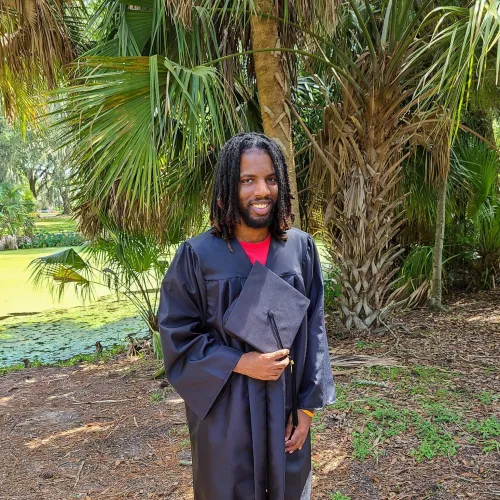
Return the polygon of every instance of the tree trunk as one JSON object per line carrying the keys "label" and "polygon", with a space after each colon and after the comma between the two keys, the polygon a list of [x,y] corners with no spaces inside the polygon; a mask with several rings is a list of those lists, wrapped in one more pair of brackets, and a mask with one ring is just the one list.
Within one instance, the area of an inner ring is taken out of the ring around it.
{"label": "tree trunk", "polygon": [[37,180],[33,173],[29,173],[27,176],[29,184],[30,191],[31,191],[35,199],[37,199],[37,191],[36,184]]}
{"label": "tree trunk", "polygon": [[432,310],[444,310],[442,303],[442,262],[445,230],[446,210],[446,199],[447,177],[439,187],[437,205],[437,215],[435,241],[433,259],[433,269],[431,283],[430,295],[428,305]]}
{"label": "tree trunk", "polygon": [[393,281],[398,269],[396,261],[403,251],[400,245],[394,245],[393,240],[403,222],[401,215],[395,214],[395,207],[402,202],[402,197],[394,197],[401,170],[400,155],[392,155],[388,154],[387,139],[388,133],[376,118],[367,113],[363,125],[366,133],[355,138],[361,146],[357,151],[353,148],[348,154],[348,166],[341,191],[332,199],[333,219],[335,223],[332,235],[332,247],[340,272],[340,279],[342,290],[339,300],[342,314],[346,327],[350,329],[365,330],[381,325],[388,314],[401,304],[392,298]]}
{"label": "tree trunk", "polygon": [[[285,100],[289,94],[289,87],[283,66],[280,52],[262,52],[253,54],[259,102],[263,124],[264,133],[275,141],[282,147],[287,163],[292,195],[292,209],[295,215],[295,226],[300,228],[300,222],[299,203],[292,138],[292,126],[290,110]],[[251,37],[253,50],[280,47],[280,42],[278,28],[278,24],[275,20],[251,16]],[[270,0],[262,0],[258,2],[257,7],[260,13],[273,13],[274,2]]]}
{"label": "tree trunk", "polygon": [[71,208],[68,194],[65,188],[60,190],[61,197],[63,201],[63,215],[71,215]]}

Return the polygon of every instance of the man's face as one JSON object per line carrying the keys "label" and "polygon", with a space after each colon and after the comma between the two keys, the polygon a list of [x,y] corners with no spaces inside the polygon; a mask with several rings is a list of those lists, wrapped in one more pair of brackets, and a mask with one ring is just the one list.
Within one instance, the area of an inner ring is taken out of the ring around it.
{"label": "man's face", "polygon": [[241,157],[240,162],[239,203],[239,212],[245,224],[250,228],[259,229],[270,226],[274,213],[274,209],[278,196],[278,183],[271,158],[267,152],[255,149],[246,151]]}

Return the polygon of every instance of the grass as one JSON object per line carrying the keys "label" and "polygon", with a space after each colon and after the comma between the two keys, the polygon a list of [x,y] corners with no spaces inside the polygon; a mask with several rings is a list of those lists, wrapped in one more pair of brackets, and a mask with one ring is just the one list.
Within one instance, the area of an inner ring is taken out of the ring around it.
{"label": "grass", "polygon": [[[500,452],[500,420],[494,415],[475,420],[465,417],[470,414],[471,396],[454,385],[457,373],[431,367],[415,365],[410,368],[391,368],[376,367],[363,369],[364,382],[374,382],[360,384],[356,378],[346,384],[336,383],[337,401],[314,416],[311,433],[313,440],[325,429],[322,419],[322,412],[332,410],[348,415],[352,429],[352,456],[360,461],[385,455],[392,441],[402,439],[408,443],[407,455],[418,463],[430,461],[438,457],[453,457],[463,444],[475,444],[485,453]],[[487,407],[498,400],[498,394],[484,390],[473,397]],[[375,382],[384,382],[383,393]],[[385,394],[390,395],[390,400],[386,398]]]}
{"label": "grass", "polygon": [[150,395],[150,401],[153,402],[160,402],[164,401],[165,397],[162,391],[156,391]]}
{"label": "grass", "polygon": [[332,500],[351,500],[351,497],[348,496],[343,494],[340,490],[336,490],[338,491],[332,492],[329,495],[329,499]]}
{"label": "grass", "polygon": [[77,230],[77,222],[70,217],[72,216],[64,216],[44,216],[35,219],[35,232],[43,232],[55,233],[65,231],[69,231],[73,232]]}
{"label": "grass", "polygon": [[[74,366],[81,363],[88,363],[90,364],[98,362],[104,362],[110,360],[118,354],[124,353],[126,349],[124,345],[116,345],[104,350],[100,353],[86,354],[79,354],[65,360],[57,361],[53,363],[45,363],[37,359],[32,363],[30,367],[51,366],[59,366],[61,367]],[[17,363],[6,367],[0,367],[0,376],[16,371],[23,370],[25,367],[23,363]]]}

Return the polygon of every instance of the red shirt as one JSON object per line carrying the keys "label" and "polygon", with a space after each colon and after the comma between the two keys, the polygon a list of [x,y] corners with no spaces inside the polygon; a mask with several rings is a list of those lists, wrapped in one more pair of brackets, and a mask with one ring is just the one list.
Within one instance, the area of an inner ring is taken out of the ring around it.
{"label": "red shirt", "polygon": [[261,242],[256,243],[252,243],[240,241],[239,242],[245,252],[253,265],[255,262],[258,261],[265,266],[269,251],[271,239],[271,234],[266,239]]}

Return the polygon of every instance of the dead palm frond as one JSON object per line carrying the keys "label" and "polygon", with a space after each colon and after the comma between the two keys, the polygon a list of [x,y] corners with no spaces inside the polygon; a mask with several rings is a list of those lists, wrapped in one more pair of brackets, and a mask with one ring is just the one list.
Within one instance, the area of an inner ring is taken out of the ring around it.
{"label": "dead palm frond", "polygon": [[84,11],[83,4],[79,2],[65,2],[61,0],[0,0],[0,86],[1,96],[7,116],[14,117],[19,114],[29,115],[40,102],[34,96],[45,89],[54,87],[61,76],[61,68],[76,57],[78,40]]}

